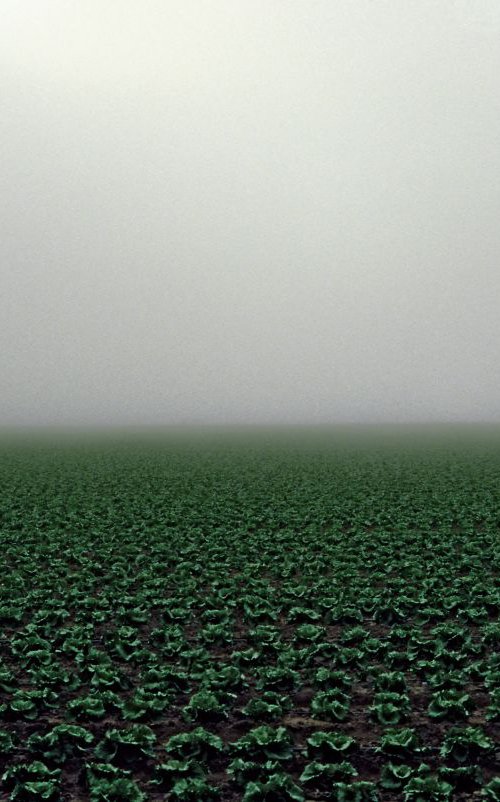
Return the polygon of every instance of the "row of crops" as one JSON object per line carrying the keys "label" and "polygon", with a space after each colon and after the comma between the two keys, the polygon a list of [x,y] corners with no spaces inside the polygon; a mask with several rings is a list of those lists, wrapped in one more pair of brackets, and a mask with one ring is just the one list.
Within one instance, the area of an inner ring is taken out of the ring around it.
{"label": "row of crops", "polygon": [[334,802],[476,800],[500,801],[500,453],[494,441],[392,444],[341,439],[335,448],[259,438],[243,443],[190,441],[3,444],[0,459],[2,576],[0,601],[0,798],[22,801],[137,802],[144,800],[277,802],[330,799]]}

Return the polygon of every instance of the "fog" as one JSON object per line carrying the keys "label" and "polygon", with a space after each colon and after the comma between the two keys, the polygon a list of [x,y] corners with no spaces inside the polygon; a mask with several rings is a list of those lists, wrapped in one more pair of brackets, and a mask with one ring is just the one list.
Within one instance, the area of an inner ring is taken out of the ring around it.
{"label": "fog", "polygon": [[64,0],[3,0],[0,34],[1,161],[0,425],[127,425],[500,420],[500,5],[494,0]]}

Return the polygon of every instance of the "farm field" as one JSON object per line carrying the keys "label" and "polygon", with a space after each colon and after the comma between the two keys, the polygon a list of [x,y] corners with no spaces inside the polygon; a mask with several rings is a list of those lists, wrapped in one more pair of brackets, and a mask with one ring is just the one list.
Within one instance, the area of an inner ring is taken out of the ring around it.
{"label": "farm field", "polygon": [[0,799],[33,802],[159,802],[330,800],[337,802],[475,800],[500,801],[500,436],[496,430],[462,436],[458,430],[364,434],[324,429],[297,438],[270,434],[147,437],[6,441],[0,446],[2,580],[0,587]]}

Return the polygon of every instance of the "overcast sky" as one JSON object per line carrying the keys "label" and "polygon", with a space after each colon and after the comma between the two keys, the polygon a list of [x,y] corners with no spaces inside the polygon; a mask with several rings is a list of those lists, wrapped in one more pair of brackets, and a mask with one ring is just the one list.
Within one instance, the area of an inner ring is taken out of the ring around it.
{"label": "overcast sky", "polygon": [[489,0],[2,0],[0,34],[1,283],[0,302],[0,424],[146,424],[206,422],[280,422],[500,420],[500,3]]}

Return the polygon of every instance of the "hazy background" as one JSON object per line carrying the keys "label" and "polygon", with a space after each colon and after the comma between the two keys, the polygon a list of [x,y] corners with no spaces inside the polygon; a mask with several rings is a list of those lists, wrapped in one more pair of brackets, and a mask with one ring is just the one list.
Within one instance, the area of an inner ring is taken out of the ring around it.
{"label": "hazy background", "polygon": [[0,424],[148,424],[206,422],[489,421],[500,420],[500,4],[495,0],[75,0],[2,0],[0,34],[1,283],[0,302]]}

